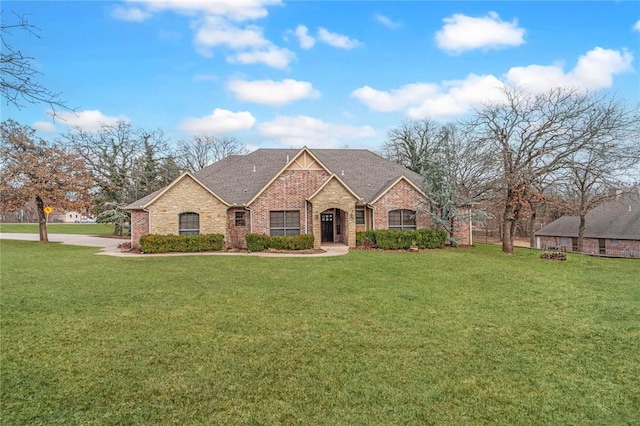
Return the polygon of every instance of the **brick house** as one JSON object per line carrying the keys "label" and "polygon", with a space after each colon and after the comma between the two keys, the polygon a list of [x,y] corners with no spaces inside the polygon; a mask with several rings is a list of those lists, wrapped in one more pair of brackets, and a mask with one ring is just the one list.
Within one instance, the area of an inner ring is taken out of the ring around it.
{"label": "brick house", "polygon": [[[166,187],[130,204],[125,208],[131,212],[132,247],[139,247],[140,236],[151,233],[179,235],[217,233],[224,234],[227,247],[246,248],[246,233],[280,235],[313,234],[316,248],[327,242],[341,243],[351,247],[355,246],[356,232],[373,229],[417,229],[431,227],[430,218],[423,211],[426,199],[421,189],[423,179],[420,175],[366,150],[336,149],[260,149],[246,155],[230,156],[195,173],[186,172]],[[470,225],[462,224],[455,235],[462,240],[470,242]]]}
{"label": "brick house", "polygon": [[[594,208],[586,214],[583,247],[585,253],[611,256],[632,257],[640,257],[640,187],[636,187],[631,191],[624,194],[619,194],[614,198]],[[579,217],[575,216],[563,216],[543,227],[535,233],[537,248],[567,251],[577,251],[578,239]]]}

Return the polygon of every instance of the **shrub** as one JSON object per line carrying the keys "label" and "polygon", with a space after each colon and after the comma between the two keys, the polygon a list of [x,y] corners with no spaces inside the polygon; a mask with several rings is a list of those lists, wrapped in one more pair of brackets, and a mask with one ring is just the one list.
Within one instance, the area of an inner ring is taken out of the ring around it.
{"label": "shrub", "polygon": [[157,253],[182,252],[221,251],[224,245],[224,235],[220,234],[209,234],[182,236],[176,235],[163,235],[149,234],[140,237],[140,248],[143,253]]}
{"label": "shrub", "polygon": [[418,230],[405,230],[401,231],[389,230],[372,230],[356,233],[356,245],[366,248],[379,248],[385,250],[397,250],[408,249],[413,246],[423,249],[443,248],[445,244],[447,237],[446,231],[438,229],[422,229]]}
{"label": "shrub", "polygon": [[301,234],[293,236],[269,236],[261,234],[246,234],[247,249],[252,252],[264,251],[270,248],[278,250],[303,250],[313,248],[314,239],[313,234]]}

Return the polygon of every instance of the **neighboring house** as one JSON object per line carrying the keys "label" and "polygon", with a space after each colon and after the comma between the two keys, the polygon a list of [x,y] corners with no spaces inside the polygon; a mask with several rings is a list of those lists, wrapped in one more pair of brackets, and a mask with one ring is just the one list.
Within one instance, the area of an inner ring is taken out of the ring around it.
{"label": "neighboring house", "polygon": [[[354,248],[356,232],[373,229],[415,229],[431,227],[429,215],[420,211],[425,208],[425,197],[421,189],[423,179],[420,175],[366,150],[338,149],[305,149],[260,149],[246,155],[230,156],[195,173],[184,173],[169,185],[127,206],[131,214],[132,247],[139,247],[139,238],[146,234],[168,234],[179,235],[217,233],[224,234],[227,247],[246,248],[245,236],[249,233],[280,235],[313,234],[315,247],[327,242],[342,243]],[[464,243],[470,243],[470,224],[463,223],[456,235]]]}
{"label": "neighboring house", "polygon": [[[640,188],[636,187],[633,191],[619,195],[591,210],[586,215],[586,220],[583,245],[583,252],[593,254],[629,257],[640,257]],[[553,250],[577,251],[578,239],[579,216],[564,216],[543,227],[535,233],[538,248]]]}

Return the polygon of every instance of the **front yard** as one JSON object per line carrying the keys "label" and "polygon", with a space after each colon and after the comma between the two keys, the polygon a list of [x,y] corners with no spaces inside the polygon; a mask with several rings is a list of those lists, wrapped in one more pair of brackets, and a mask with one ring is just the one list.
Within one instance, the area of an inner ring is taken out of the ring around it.
{"label": "front yard", "polygon": [[92,255],[97,249],[61,245],[1,240],[1,424],[429,424],[495,423],[504,424],[619,424],[640,422],[640,260],[603,259],[571,254],[565,263],[540,259],[538,252],[520,248],[513,257],[504,256],[496,246],[398,253],[352,251],[349,255],[329,258],[266,258],[230,256],[164,257],[126,259]]}

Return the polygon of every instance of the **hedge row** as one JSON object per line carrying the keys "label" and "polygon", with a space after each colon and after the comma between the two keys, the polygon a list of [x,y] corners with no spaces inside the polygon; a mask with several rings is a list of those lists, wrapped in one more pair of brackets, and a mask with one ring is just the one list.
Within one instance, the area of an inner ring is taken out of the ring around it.
{"label": "hedge row", "polygon": [[379,248],[385,250],[389,250],[408,249],[413,246],[423,249],[443,248],[447,239],[447,235],[446,231],[438,229],[421,229],[417,230],[405,230],[401,231],[389,230],[372,230],[356,233],[356,245],[369,248]]}
{"label": "hedge row", "polygon": [[262,234],[246,234],[247,249],[251,252],[257,252],[266,250],[270,248],[278,250],[303,250],[313,248],[314,240],[313,234],[301,234],[293,236],[270,236]]}
{"label": "hedge row", "polygon": [[182,236],[174,235],[161,235],[149,234],[140,237],[140,248],[143,253],[191,252],[214,251],[222,251],[224,244],[224,235],[220,234],[209,234]]}

